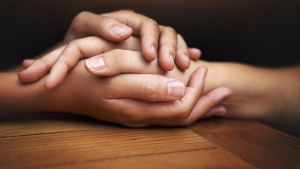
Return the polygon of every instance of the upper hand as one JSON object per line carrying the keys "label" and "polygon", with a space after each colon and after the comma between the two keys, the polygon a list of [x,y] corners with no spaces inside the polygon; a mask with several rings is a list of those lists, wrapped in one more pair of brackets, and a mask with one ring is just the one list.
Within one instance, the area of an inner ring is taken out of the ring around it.
{"label": "upper hand", "polygon": [[[140,38],[131,37],[120,43],[114,43],[99,37],[88,37],[71,41],[68,45],[62,46],[54,50],[37,60],[32,63],[24,61],[23,66],[27,68],[19,73],[19,78],[21,82],[26,83],[30,83],[36,81],[42,77],[46,74],[51,70],[45,83],[45,88],[51,89],[55,87],[61,83],[67,75],[68,71],[72,69],[77,63],[81,59],[87,58],[107,52],[114,49],[123,49],[136,51],[140,51],[142,47],[141,48]],[[200,54],[197,50],[193,49],[188,50],[191,56],[196,57],[200,56]],[[179,35],[178,42],[178,47],[186,47],[183,41]]]}
{"label": "upper hand", "polygon": [[[182,37],[178,37],[176,31],[171,27],[159,25],[155,20],[129,10],[121,10],[115,12],[100,14],[100,15],[89,12],[82,12],[75,17],[65,37],[64,43],[68,43],[73,40],[89,36],[98,36],[114,42],[121,42],[133,35],[141,38],[141,50],[146,60],[153,61],[157,56],[159,59],[159,63],[163,69],[169,71],[173,69],[175,60],[176,65],[182,69],[187,69],[189,66],[189,57],[194,60],[200,57],[196,57],[190,56],[185,42]],[[178,41],[180,41],[181,45],[178,45]]]}

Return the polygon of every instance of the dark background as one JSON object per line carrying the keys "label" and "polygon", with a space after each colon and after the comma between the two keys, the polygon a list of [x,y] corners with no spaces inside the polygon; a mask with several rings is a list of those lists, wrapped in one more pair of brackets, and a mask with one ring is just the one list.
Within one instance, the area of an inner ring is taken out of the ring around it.
{"label": "dark background", "polygon": [[203,59],[214,61],[229,61],[240,62],[254,65],[272,67],[294,65],[300,65],[300,1],[278,0],[50,0],[46,1],[42,0],[28,0],[24,1],[0,0],[0,43],[1,47],[0,60],[0,70],[6,69],[13,66],[20,64],[24,58],[30,58],[40,53],[62,40],[72,20],[79,12],[84,10],[99,13],[109,12],[121,9],[131,9],[157,20],[160,24],[172,26],[183,36],[191,47],[197,47],[201,49],[203,53]]}
{"label": "dark background", "polygon": [[0,5],[1,22],[0,23],[0,38],[1,52],[0,69],[4,69],[21,63],[22,59],[32,57],[62,40],[63,37],[73,17],[81,11],[85,10],[100,13],[112,11],[120,9],[131,9],[157,20],[160,24],[169,25],[175,28],[178,32],[184,36],[189,46],[200,48],[203,52],[203,58],[207,60],[233,61],[246,63],[263,66],[280,66],[300,64],[300,23],[300,1],[252,0],[137,0],[51,0],[47,1],[37,0],[16,1],[8,0],[1,0]]}

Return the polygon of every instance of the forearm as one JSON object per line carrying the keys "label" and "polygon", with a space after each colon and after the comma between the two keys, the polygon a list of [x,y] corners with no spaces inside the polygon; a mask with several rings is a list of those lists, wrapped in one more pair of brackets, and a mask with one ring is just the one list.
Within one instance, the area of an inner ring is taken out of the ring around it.
{"label": "forearm", "polygon": [[43,79],[34,84],[24,85],[19,82],[17,75],[17,73],[13,72],[7,73],[0,73],[0,78],[2,82],[0,89],[0,116],[19,114],[31,113],[38,112],[51,111],[51,107],[55,107],[57,100],[57,96],[58,98],[57,92],[53,91],[47,91],[43,86]]}
{"label": "forearm", "polygon": [[208,67],[209,71],[206,78],[205,93],[217,87],[224,86],[229,88],[232,92],[231,96],[224,100],[223,104],[227,107],[229,117],[247,118],[260,120],[281,126],[286,125],[292,126],[296,125],[300,118],[300,67],[286,68],[279,68],[273,69],[261,68],[235,63],[219,63],[199,61],[193,64],[191,68],[194,69],[194,68],[202,65]]}

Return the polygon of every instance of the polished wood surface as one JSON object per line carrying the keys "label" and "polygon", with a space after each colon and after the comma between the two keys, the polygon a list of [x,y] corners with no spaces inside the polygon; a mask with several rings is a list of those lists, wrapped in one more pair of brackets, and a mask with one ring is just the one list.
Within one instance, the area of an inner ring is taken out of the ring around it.
{"label": "polished wood surface", "polygon": [[24,117],[7,118],[0,120],[0,168],[120,168],[286,168],[300,168],[300,139],[285,134],[253,121],[244,121],[213,119],[200,121],[189,127],[163,127],[129,128],[113,124],[100,122],[96,120],[84,117],[64,114],[44,114]]}

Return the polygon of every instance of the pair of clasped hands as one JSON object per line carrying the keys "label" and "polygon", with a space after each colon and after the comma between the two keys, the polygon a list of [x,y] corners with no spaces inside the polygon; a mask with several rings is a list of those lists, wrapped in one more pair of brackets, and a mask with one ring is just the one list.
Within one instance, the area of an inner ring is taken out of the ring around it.
{"label": "pair of clasped hands", "polygon": [[23,69],[19,74],[19,80],[27,85],[37,85],[44,86],[49,98],[47,111],[68,112],[90,116],[102,120],[133,127],[141,127],[150,125],[183,126],[189,125],[199,119],[214,116],[225,116],[226,108],[220,104],[230,93],[229,88],[219,87],[209,91],[205,91],[205,78],[208,71],[206,67],[196,66],[195,61],[199,59],[201,54],[200,50],[193,48],[188,48],[183,38],[175,32],[172,28],[160,25],[155,21],[143,15],[130,11],[117,11],[98,15],[88,12],[82,12],[75,17],[65,37],[63,44],[44,55],[34,60],[24,60]]}

